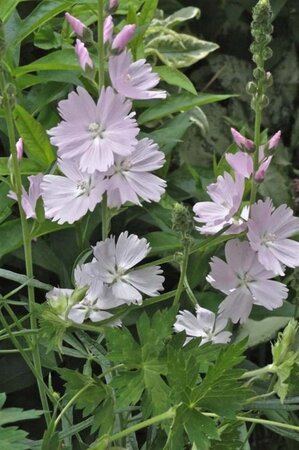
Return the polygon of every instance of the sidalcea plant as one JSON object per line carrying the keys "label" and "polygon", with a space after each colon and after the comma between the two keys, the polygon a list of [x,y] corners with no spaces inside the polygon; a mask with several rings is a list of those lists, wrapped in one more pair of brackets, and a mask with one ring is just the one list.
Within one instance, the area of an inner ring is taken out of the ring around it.
{"label": "sidalcea plant", "polygon": [[[202,104],[227,98],[194,93],[194,85],[172,65],[154,67],[154,60],[145,60],[144,55],[156,53],[141,38],[150,34],[152,43],[161,31],[172,52],[178,46],[200,60],[210,43],[204,43],[199,55],[193,47],[203,42],[182,33],[180,42],[172,42],[181,35],[171,29],[198,15],[198,8],[185,8],[166,18],[154,19],[158,2],[151,0],[137,2],[140,14],[136,15],[131,6],[126,12],[131,23],[118,20],[123,11],[123,2],[98,0],[96,15],[89,24],[66,11],[65,19],[71,32],[67,53],[78,57],[73,84],[60,93],[56,114],[45,132],[39,123],[17,104],[16,91],[7,81],[11,77],[4,41],[0,71],[3,112],[6,118],[11,155],[7,179],[9,198],[18,202],[25,256],[26,276],[1,270],[4,277],[24,283],[1,298],[3,328],[0,339],[10,339],[36,378],[47,429],[31,447],[71,449],[78,445],[95,450],[118,448],[158,450],[245,448],[255,423],[292,433],[299,431],[299,426],[267,417],[267,401],[288,401],[298,369],[299,359],[295,344],[298,326],[292,319],[272,348],[273,363],[248,371],[243,363],[247,343],[242,334],[256,305],[265,309],[268,319],[272,311],[287,304],[288,293],[286,269],[299,267],[298,244],[293,238],[299,231],[299,220],[288,205],[273,206],[271,198],[260,198],[259,189],[281,138],[279,130],[265,144],[261,133],[262,111],[267,105],[267,88],[271,82],[271,75],[264,67],[271,54],[272,17],[269,0],[259,0],[254,8],[252,21],[254,80],[247,87],[255,117],[253,140],[231,129],[234,143],[218,165],[226,167],[206,189],[211,201],[199,201],[193,206],[194,218],[188,206],[177,203],[167,191],[166,177],[172,162],[166,147],[155,141],[170,128],[177,142],[183,137],[168,123],[156,132],[149,131],[167,116]],[[60,287],[53,287],[33,279],[32,242],[47,234],[67,227],[75,232],[73,265],[71,277],[60,277]],[[28,194],[22,184],[22,165],[33,162],[22,153],[33,155],[32,147],[39,136],[49,151],[43,155],[47,162],[28,177]],[[41,360],[41,347],[52,353],[53,369],[65,383],[65,391],[55,392],[51,380],[45,381]],[[13,308],[15,301],[9,299],[28,284],[28,315],[19,318]],[[193,271],[208,273],[208,265],[201,254],[205,251],[212,255],[210,270],[199,293]],[[41,305],[37,304],[34,286],[48,291]],[[178,266],[180,270],[177,282],[167,275]],[[28,122],[37,134],[35,141],[28,138]],[[16,144],[15,125],[25,133]],[[82,421],[72,412],[73,408],[82,410]],[[47,136],[58,153],[55,161]],[[144,222],[150,225],[150,232],[144,237]],[[160,248],[164,252],[162,258],[154,259]],[[161,301],[167,301],[165,310],[158,307]],[[69,358],[75,358],[78,364],[72,363],[67,367]],[[170,246],[178,251],[165,255]],[[160,75],[166,83],[159,89]],[[189,38],[193,46],[185,48]],[[253,424],[248,433],[245,424]],[[157,224],[162,231],[152,231]],[[24,326],[29,316],[30,328]],[[206,292],[209,285],[216,290]],[[136,434],[146,428],[148,433]]]}

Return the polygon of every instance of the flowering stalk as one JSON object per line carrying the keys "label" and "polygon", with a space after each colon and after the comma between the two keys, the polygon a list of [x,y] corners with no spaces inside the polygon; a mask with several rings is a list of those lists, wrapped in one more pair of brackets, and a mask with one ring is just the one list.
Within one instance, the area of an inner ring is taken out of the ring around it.
{"label": "flowering stalk", "polygon": [[252,183],[250,199],[250,204],[254,204],[256,197],[256,190],[255,173],[257,172],[259,165],[259,152],[261,132],[262,109],[266,107],[269,101],[265,93],[267,88],[271,83],[271,74],[265,71],[265,61],[272,57],[272,52],[268,45],[271,40],[271,35],[273,28],[271,23],[272,17],[272,13],[269,0],[259,0],[253,10],[253,20],[251,26],[251,32],[254,39],[250,49],[253,55],[253,60],[256,64],[256,67],[253,72],[253,75],[256,81],[248,84],[247,90],[252,96],[251,106],[255,113],[254,143],[255,145],[253,174],[252,175]]}
{"label": "flowering stalk", "polygon": [[99,92],[104,85],[104,48],[103,26],[104,22],[103,9],[103,0],[98,0],[98,65],[99,63],[98,72],[98,76]]}
{"label": "flowering stalk", "polygon": [[[10,150],[12,158],[12,164],[11,169],[13,173],[13,180],[14,184],[13,189],[16,194],[18,203],[21,222],[25,260],[26,274],[29,279],[33,279],[33,268],[32,257],[31,238],[29,228],[21,202],[22,194],[22,183],[16,146],[16,142],[13,117],[12,112],[12,104],[14,92],[10,92],[14,87],[6,84],[6,82],[3,70],[3,66],[0,63],[0,88],[3,99],[3,107],[7,125]],[[33,364],[35,371],[38,375],[37,380],[38,388],[43,409],[46,421],[49,422],[50,418],[49,408],[47,398],[42,381],[42,370],[38,343],[34,335],[31,340]],[[28,299],[28,304],[30,315],[30,323],[31,329],[36,329],[37,325],[35,315],[35,300],[34,285],[27,285]]]}

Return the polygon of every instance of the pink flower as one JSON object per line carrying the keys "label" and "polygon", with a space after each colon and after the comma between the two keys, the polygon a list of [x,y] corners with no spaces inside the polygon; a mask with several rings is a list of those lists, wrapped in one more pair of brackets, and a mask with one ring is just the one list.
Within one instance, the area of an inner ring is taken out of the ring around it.
{"label": "pink flower", "polygon": [[23,156],[23,141],[21,137],[20,137],[17,142],[16,144],[16,148],[17,156],[18,160],[21,160]]}
{"label": "pink flower", "polygon": [[255,174],[255,180],[258,181],[263,181],[265,177],[267,171],[270,165],[272,158],[272,156],[269,156],[263,160]]}
{"label": "pink flower", "polygon": [[127,97],[135,99],[141,99],[166,98],[166,91],[158,90],[152,90],[159,82],[159,76],[152,72],[152,68],[150,64],[146,63],[145,59],[141,59],[135,62],[133,62],[132,56],[130,51],[124,50],[121,54],[109,57],[109,72],[112,85],[117,92]]}
{"label": "pink flower", "polygon": [[59,160],[58,167],[65,176],[55,175],[45,175],[41,184],[42,194],[45,210],[47,217],[61,224],[66,222],[71,224],[83,217],[88,211],[93,211],[95,207],[101,200],[107,184],[103,180],[103,176],[97,172],[93,174],[82,173],[79,169],[79,164],[77,159],[71,160]]}
{"label": "pink flower", "polygon": [[242,324],[246,321],[254,304],[262,306],[270,311],[283,305],[283,300],[287,298],[288,290],[284,284],[269,279],[275,276],[274,272],[266,270],[264,266],[259,262],[256,252],[252,250],[248,242],[235,239],[226,243],[225,252],[226,262],[216,257],[212,257],[211,267],[211,271],[206,280],[213,286],[228,295],[219,306],[219,313],[225,318],[229,318],[236,324],[239,320]]}
{"label": "pink flower", "polygon": [[250,218],[248,221],[248,238],[252,249],[256,251],[260,262],[267,270],[271,270],[277,274],[284,275],[283,265],[293,268],[299,266],[299,243],[288,238],[299,231],[299,218],[293,216],[293,211],[284,204],[275,209],[269,198],[264,201],[260,200],[251,207]]}
{"label": "pink flower", "polygon": [[104,43],[110,42],[112,39],[114,25],[113,23],[113,19],[111,15],[110,15],[105,18],[103,28],[103,37]]}
{"label": "pink flower", "polygon": [[112,45],[112,49],[115,49],[121,51],[124,49],[133,36],[135,32],[136,28],[136,24],[129,24],[124,26],[122,30],[117,34],[113,41]]}
{"label": "pink flower", "polygon": [[231,133],[235,143],[239,147],[243,150],[247,151],[252,152],[254,148],[254,142],[251,140],[246,138],[235,129],[233,128],[231,128]]}
{"label": "pink flower", "polygon": [[[37,201],[41,195],[41,189],[40,185],[43,178],[43,174],[33,175],[28,177],[29,183],[29,189],[28,194],[22,186],[22,191],[21,204],[24,211],[27,219],[31,218],[36,219],[36,215],[35,210]],[[17,201],[17,196],[15,192],[9,191],[8,197],[13,199]]]}
{"label": "pink flower", "polygon": [[86,66],[88,66],[91,68],[93,68],[93,62],[90,57],[89,53],[83,42],[82,42],[78,39],[76,39],[75,51],[78,57],[80,66],[84,71],[86,70]]}
{"label": "pink flower", "polygon": [[83,36],[84,28],[86,28],[84,24],[78,19],[67,12],[65,14],[65,18],[68,22],[70,25],[72,29],[77,35],[81,37]]}
{"label": "pink flower", "polygon": [[234,154],[230,153],[226,153],[225,156],[226,160],[235,171],[237,173],[242,176],[249,179],[253,171],[253,160],[251,156],[247,153],[243,152],[238,152]]}
{"label": "pink flower", "polygon": [[185,342],[186,343],[195,337],[201,337],[200,346],[207,342],[218,343],[226,343],[230,341],[231,335],[232,333],[227,331],[223,331],[227,324],[228,320],[219,316],[216,317],[214,313],[208,310],[203,308],[198,305],[196,308],[196,317],[187,310],[181,311],[179,313],[176,317],[176,321],[174,327],[175,332],[185,331],[188,337]]}
{"label": "pink flower", "polygon": [[135,235],[128,235],[128,232],[122,232],[116,243],[114,237],[107,238],[106,240],[97,243],[93,250],[94,258],[92,262],[80,267],[81,275],[81,285],[84,284],[84,278],[86,273],[86,285],[89,286],[94,295],[97,296],[97,289],[101,290],[103,286],[107,288],[107,294],[113,306],[124,304],[136,303],[140,304],[142,301],[142,293],[151,296],[156,296],[163,287],[164,278],[161,274],[162,272],[159,266],[154,266],[141,269],[131,269],[137,264],[151,251],[146,239],[140,239]]}
{"label": "pink flower", "polygon": [[205,223],[205,225],[195,228],[203,234],[215,234],[226,226],[236,224],[240,225],[239,220],[241,218],[235,216],[241,205],[244,189],[244,178],[237,176],[235,180],[234,180],[229,173],[225,172],[223,176],[218,176],[216,183],[213,183],[208,186],[207,191],[210,197],[214,201],[210,202],[199,202],[194,205],[193,210],[196,215],[195,220],[201,223]]}
{"label": "pink flower", "polygon": [[110,208],[115,207],[119,207],[127,202],[131,202],[140,205],[139,198],[149,202],[153,201],[158,202],[165,191],[166,182],[150,172],[158,169],[163,166],[165,161],[164,154],[158,150],[157,144],[146,138],[139,141],[132,154],[126,157],[116,157],[114,164],[107,173],[107,191],[108,205]]}
{"label": "pink flower", "polygon": [[78,87],[77,92],[73,91],[69,94],[68,99],[59,102],[58,109],[63,121],[47,132],[51,137],[51,143],[57,146],[59,156],[65,159],[71,159],[79,156],[79,167],[82,172],[94,173],[96,171],[105,171],[114,164],[115,155],[127,156],[133,151],[137,143],[136,136],[139,131],[137,123],[133,118],[134,113],[129,113],[132,105],[130,101],[113,91],[112,87],[102,88],[99,100],[96,104],[87,91],[83,87]]}

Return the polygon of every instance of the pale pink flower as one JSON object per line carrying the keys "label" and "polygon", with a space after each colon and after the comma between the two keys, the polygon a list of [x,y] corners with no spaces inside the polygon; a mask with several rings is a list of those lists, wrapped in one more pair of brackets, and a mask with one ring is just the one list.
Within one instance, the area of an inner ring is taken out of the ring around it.
{"label": "pale pink flower", "polygon": [[21,137],[20,137],[16,143],[16,148],[17,156],[18,160],[21,160],[23,156],[23,141]]}
{"label": "pale pink flower", "polygon": [[107,238],[106,240],[97,243],[93,250],[94,258],[92,262],[88,263],[88,267],[81,266],[81,284],[84,283],[84,276],[87,271],[86,284],[92,289],[93,295],[97,296],[96,288],[93,283],[94,279],[98,284],[98,290],[102,288],[99,281],[103,282],[103,286],[108,288],[108,293],[110,304],[117,307],[119,304],[142,303],[142,293],[148,296],[156,296],[163,287],[164,278],[160,267],[156,266],[132,270],[133,267],[146,257],[150,250],[149,245],[145,238],[140,239],[135,235],[128,235],[128,232],[122,232],[116,243],[114,237]]}
{"label": "pale pink flower", "polygon": [[283,305],[283,300],[287,298],[288,290],[285,285],[279,282],[271,280],[276,274],[272,271],[268,271],[259,261],[256,252],[252,249],[247,241],[240,242],[237,238],[226,243],[225,252],[226,262],[214,256],[210,264],[211,271],[206,280],[215,288],[228,295],[219,306],[219,313],[225,318],[229,318],[235,323],[239,322],[244,323],[247,319],[251,311],[253,305],[259,305],[264,307],[269,310],[273,310]]}
{"label": "pale pink flower", "polygon": [[242,176],[249,179],[253,171],[253,160],[251,156],[247,153],[243,152],[238,152],[234,154],[230,153],[225,153],[225,157],[230,166],[235,170],[235,172]]}
{"label": "pale pink flower", "polygon": [[284,275],[283,265],[293,268],[299,266],[299,242],[287,238],[299,232],[299,218],[293,216],[293,210],[284,204],[275,209],[272,202],[269,198],[264,201],[260,200],[251,207],[250,218],[248,221],[248,238],[252,249],[256,251],[260,262],[267,270],[271,270],[277,274]]}
{"label": "pale pink flower", "polygon": [[236,143],[237,146],[243,150],[247,151],[252,152],[254,148],[254,142],[251,140],[246,138],[235,129],[233,128],[231,128],[231,133],[235,143]]}
{"label": "pale pink flower", "polygon": [[111,15],[110,15],[105,18],[103,28],[103,37],[104,43],[110,42],[112,39],[114,25],[113,23],[113,19]]}
{"label": "pale pink flower", "polygon": [[240,225],[240,217],[235,217],[241,205],[244,189],[244,178],[237,175],[235,181],[229,173],[225,172],[223,176],[218,176],[216,183],[213,183],[208,186],[207,191],[212,201],[212,202],[205,201],[196,203],[193,208],[195,215],[195,220],[200,223],[205,223],[205,225],[195,228],[203,234],[215,234],[226,226],[236,224]]}
{"label": "pale pink flower", "polygon": [[57,146],[59,156],[65,159],[71,159],[79,156],[80,171],[91,173],[98,171],[105,171],[114,164],[115,155],[127,156],[132,152],[137,143],[136,136],[139,131],[137,123],[133,117],[135,113],[130,113],[132,103],[119,94],[115,93],[111,87],[102,88],[99,100],[96,104],[85,88],[79,87],[68,95],[68,99],[59,102],[58,109],[63,121],[47,132],[51,137],[51,143]]}
{"label": "pale pink flower", "polygon": [[84,24],[78,19],[67,12],[65,14],[65,18],[68,22],[70,25],[72,29],[77,35],[81,37],[83,36],[84,28],[86,28]]}
{"label": "pale pink flower", "polygon": [[92,59],[91,59],[88,51],[83,42],[82,42],[78,39],[76,39],[75,50],[76,53],[81,67],[84,71],[86,70],[86,66],[88,66],[91,68],[93,68],[93,63]]}
{"label": "pale pink flower", "polygon": [[106,183],[100,173],[89,174],[81,172],[79,168],[78,158],[71,160],[59,160],[58,167],[65,176],[55,175],[45,175],[41,184],[42,194],[45,210],[47,217],[61,224],[67,222],[71,224],[83,217],[89,211],[93,211],[102,198],[102,196],[106,188]]}
{"label": "pale pink flower", "polygon": [[[41,195],[41,183],[43,178],[43,174],[38,174],[36,175],[28,176],[29,184],[28,194],[22,185],[22,191],[21,204],[24,211],[27,219],[31,218],[36,219],[36,214],[35,210],[36,208],[36,204],[38,200]],[[17,201],[17,196],[15,192],[11,191],[8,193],[8,197],[12,199]]]}
{"label": "pale pink flower", "polygon": [[136,28],[136,24],[128,24],[123,27],[123,28],[115,37],[112,44],[112,49],[115,49],[119,51],[122,51],[126,46],[133,36],[135,32]]}
{"label": "pale pink flower", "polygon": [[158,203],[165,190],[166,182],[150,172],[158,169],[162,167],[165,161],[164,153],[158,150],[158,146],[151,140],[144,138],[136,146],[131,155],[124,157],[116,156],[114,164],[107,173],[107,193],[108,205],[110,208],[115,207],[119,207],[125,203],[130,202],[136,204],[141,205],[139,198],[149,202],[153,201]]}
{"label": "pale pink flower", "polygon": [[112,85],[117,92],[127,97],[134,99],[143,99],[166,98],[166,91],[160,90],[152,90],[159,82],[159,76],[155,73],[153,73],[151,65],[147,63],[145,59],[141,59],[134,62],[130,51],[125,50],[118,55],[114,55],[109,58],[109,73]]}
{"label": "pale pink flower", "polygon": [[174,327],[175,332],[180,332],[185,331],[188,337],[185,342],[185,344],[195,337],[201,337],[200,346],[207,342],[218,343],[227,343],[230,341],[232,332],[223,331],[227,324],[228,319],[217,316],[211,311],[201,307],[198,305],[196,308],[196,318],[193,314],[186,310],[180,311],[176,317],[176,321]]}

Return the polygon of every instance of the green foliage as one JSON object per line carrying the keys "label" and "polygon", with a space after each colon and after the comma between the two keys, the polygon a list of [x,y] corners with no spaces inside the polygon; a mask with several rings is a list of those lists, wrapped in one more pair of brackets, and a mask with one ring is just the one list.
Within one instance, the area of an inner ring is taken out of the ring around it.
{"label": "green foliage", "polygon": [[42,413],[41,411],[33,410],[25,411],[19,408],[2,408],[6,400],[6,396],[3,392],[0,395],[0,434],[1,450],[31,450],[31,444],[27,437],[28,433],[22,430],[15,426],[6,425],[20,421],[39,418]]}

